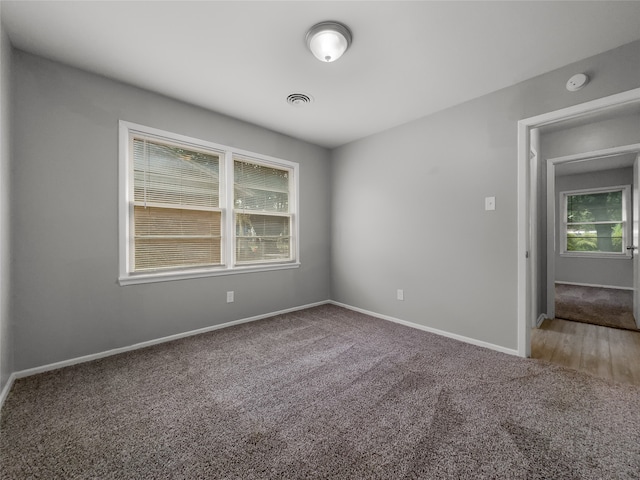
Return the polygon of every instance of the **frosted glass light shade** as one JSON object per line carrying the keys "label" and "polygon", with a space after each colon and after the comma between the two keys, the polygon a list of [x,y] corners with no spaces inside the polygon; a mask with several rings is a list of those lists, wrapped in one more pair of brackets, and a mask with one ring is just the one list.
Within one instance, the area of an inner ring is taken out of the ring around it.
{"label": "frosted glass light shade", "polygon": [[352,38],[351,33],[347,27],[337,22],[322,22],[313,26],[306,35],[307,46],[317,59],[324,62],[333,62],[342,56],[351,44]]}

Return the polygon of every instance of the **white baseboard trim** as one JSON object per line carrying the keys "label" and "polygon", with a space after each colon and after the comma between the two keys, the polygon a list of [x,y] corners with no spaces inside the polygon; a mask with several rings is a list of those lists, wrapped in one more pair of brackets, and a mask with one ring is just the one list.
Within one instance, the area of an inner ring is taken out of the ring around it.
{"label": "white baseboard trim", "polygon": [[472,338],[433,328],[385,315],[380,314],[338,302],[334,301],[327,302],[328,303],[355,311],[378,318],[400,324],[406,326],[453,339],[463,342],[486,348],[515,356],[519,355],[517,349],[511,349]]}
{"label": "white baseboard trim", "polygon": [[17,377],[15,372],[9,376],[9,377],[7,382],[4,387],[0,393],[0,409],[1,409],[13,385],[15,380]]}
{"label": "white baseboard trim", "polygon": [[633,290],[633,287],[626,287],[607,285],[593,284],[573,282],[561,281],[555,281],[554,284],[559,284],[579,286],[589,287],[604,288],[610,289],[627,290]]}
{"label": "white baseboard trim", "polygon": [[539,328],[544,320],[548,317],[547,316],[545,313],[541,313],[543,314],[540,314],[536,321],[536,328]]}
{"label": "white baseboard trim", "polygon": [[225,328],[240,324],[247,323],[282,314],[288,313],[330,303],[330,300],[323,301],[259,315],[202,328],[155,339],[97,353],[74,358],[62,361],[14,372],[12,375],[15,379],[22,378],[41,373],[77,364],[91,361],[163,343],[216,330]]}
{"label": "white baseboard trim", "polygon": [[508,348],[471,338],[410,322],[393,317],[384,315],[330,300],[326,300],[282,310],[258,315],[172,335],[92,354],[14,372],[10,376],[5,386],[0,393],[0,409],[1,409],[16,379],[22,378],[37,374],[99,359],[179,339],[241,324],[255,321],[278,315],[292,312],[326,304],[332,304],[378,318],[471,344],[508,354],[518,356],[517,350]]}

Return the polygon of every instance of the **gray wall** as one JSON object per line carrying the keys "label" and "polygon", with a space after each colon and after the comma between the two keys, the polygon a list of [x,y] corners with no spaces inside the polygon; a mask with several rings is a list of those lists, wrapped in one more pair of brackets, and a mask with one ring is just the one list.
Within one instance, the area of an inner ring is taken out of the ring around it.
{"label": "gray wall", "polygon": [[[323,149],[267,130],[21,52],[13,52],[13,81],[11,201],[12,281],[15,371],[238,319],[332,298],[347,304],[510,348],[516,349],[516,168],[516,128],[517,120],[640,86],[639,41],[335,150],[332,155]],[[301,269],[122,287],[117,286],[117,120],[127,120],[301,163]],[[593,78],[588,87],[572,94],[563,89],[568,77],[584,70]],[[497,211],[484,212],[484,196],[497,196]],[[236,291],[236,303],[225,304],[225,291]],[[405,302],[394,300],[397,287],[405,290]]]}
{"label": "gray wall", "polygon": [[[15,50],[14,55],[14,102],[13,162],[12,271],[15,329],[15,370],[26,369],[191,330],[329,299],[330,287],[330,200],[328,196],[330,175],[330,151],[246,123]],[[118,119],[125,120],[300,163],[300,246],[302,267],[297,269],[118,287],[118,194]],[[226,290],[235,290],[235,303],[226,304]]]}
{"label": "gray wall", "polygon": [[[512,349],[517,349],[517,120],[635,88],[640,87],[640,41],[627,45],[393,129],[334,150],[332,176],[333,199],[332,216],[332,298],[339,302]],[[573,94],[565,89],[566,80],[578,72],[588,72],[593,81],[585,88]],[[497,210],[484,212],[485,196],[496,196]],[[397,301],[394,296],[397,288],[405,289],[405,301]]]}
{"label": "gray wall", "polygon": [[10,375],[14,371],[13,358],[13,346],[10,318],[10,289],[9,282],[10,278],[9,229],[10,171],[9,167],[10,161],[10,106],[11,102],[10,85],[11,60],[12,54],[9,40],[3,30],[0,19],[0,392],[4,388]]}
{"label": "gray wall", "polygon": [[622,112],[614,118],[599,121],[595,121],[582,125],[567,128],[557,127],[550,131],[542,131],[540,138],[541,155],[545,160],[569,155],[594,151],[625,145],[640,143],[640,113],[626,113]]}
{"label": "gray wall", "polygon": [[[633,269],[632,260],[627,258],[622,259],[600,258],[570,257],[561,256],[558,249],[555,256],[555,281],[622,287],[633,287]],[[612,186],[633,185],[633,168],[622,168],[617,169],[556,177],[556,219],[562,218],[561,206],[558,200],[560,192],[582,189]],[[556,245],[560,245],[559,229],[556,229]]]}

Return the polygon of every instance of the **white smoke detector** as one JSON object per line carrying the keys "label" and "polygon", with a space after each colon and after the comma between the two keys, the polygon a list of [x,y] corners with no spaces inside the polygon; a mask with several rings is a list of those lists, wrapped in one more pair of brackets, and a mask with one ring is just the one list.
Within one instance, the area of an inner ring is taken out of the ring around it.
{"label": "white smoke detector", "polygon": [[577,91],[584,87],[589,81],[589,77],[584,73],[580,73],[573,76],[567,81],[566,88],[567,90],[572,92]]}

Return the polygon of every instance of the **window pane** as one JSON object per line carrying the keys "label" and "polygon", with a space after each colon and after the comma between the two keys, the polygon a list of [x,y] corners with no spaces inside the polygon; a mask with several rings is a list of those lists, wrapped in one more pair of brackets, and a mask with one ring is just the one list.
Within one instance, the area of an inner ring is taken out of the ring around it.
{"label": "window pane", "polygon": [[597,193],[582,195],[567,195],[567,222],[571,223],[582,222],[622,221],[622,190],[611,192]]}
{"label": "window pane", "polygon": [[288,213],[288,194],[284,193],[254,189],[236,185],[235,192],[235,204],[237,209],[242,210],[267,211],[279,212]]}
{"label": "window pane", "polygon": [[242,160],[234,160],[234,204],[236,209],[243,210],[280,212],[289,212],[289,186],[290,172],[286,169],[280,169],[257,164]]}
{"label": "window pane", "polygon": [[252,214],[236,214],[236,262],[241,263],[264,262],[264,261],[290,259],[290,216],[275,216]]}
{"label": "window pane", "polygon": [[[154,270],[168,268],[221,265],[221,244],[220,235],[221,213],[207,209],[219,207],[219,155],[206,153],[174,145],[168,145],[146,139],[133,138],[134,201],[145,206],[134,206],[134,249],[133,254],[135,271]],[[160,205],[173,205],[184,208],[161,208]]]}
{"label": "window pane", "polygon": [[567,228],[567,251],[588,252],[608,252],[623,253],[622,233],[623,227],[623,223],[616,223],[614,224],[597,224],[599,225],[587,224],[569,225]]}
{"label": "window pane", "polygon": [[136,206],[134,212],[135,271],[166,268],[221,265],[221,213],[216,211],[176,209]]}
{"label": "window pane", "polygon": [[133,139],[134,175],[134,200],[139,202],[208,207],[219,207],[219,156],[186,149],[178,146],[171,146],[153,142],[143,139]]}

